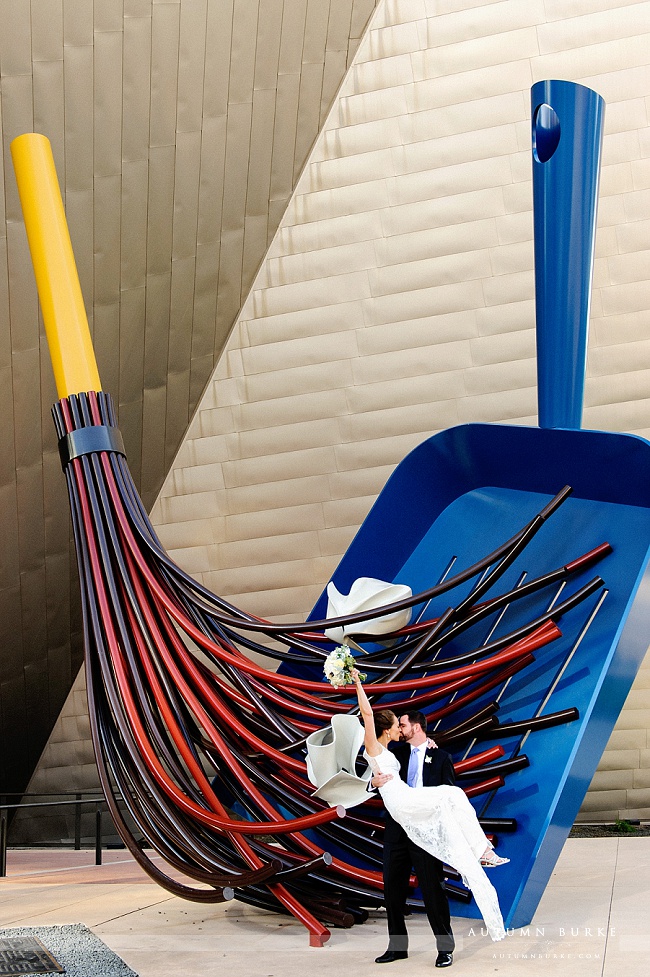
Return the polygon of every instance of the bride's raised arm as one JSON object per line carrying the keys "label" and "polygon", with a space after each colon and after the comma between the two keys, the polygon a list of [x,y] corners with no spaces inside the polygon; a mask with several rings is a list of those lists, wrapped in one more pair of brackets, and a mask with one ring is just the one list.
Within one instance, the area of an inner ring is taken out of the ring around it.
{"label": "bride's raised arm", "polygon": [[353,669],[351,673],[356,689],[361,717],[363,721],[365,731],[364,744],[367,753],[371,756],[377,756],[381,753],[382,748],[378,741],[375,731],[374,718],[371,706],[361,682],[359,673],[357,669]]}

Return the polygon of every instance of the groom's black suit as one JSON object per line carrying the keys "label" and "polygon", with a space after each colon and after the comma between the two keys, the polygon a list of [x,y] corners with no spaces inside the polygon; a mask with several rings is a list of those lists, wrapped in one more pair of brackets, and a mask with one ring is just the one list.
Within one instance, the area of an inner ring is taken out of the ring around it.
{"label": "groom's black suit", "polygon": [[[411,870],[415,869],[428,919],[435,936],[438,951],[453,952],[455,943],[451,927],[448,900],[443,888],[443,864],[410,840],[404,830],[386,811],[383,869],[384,885],[384,895],[389,935],[389,950],[401,951],[408,949],[408,936],[404,917]],[[455,779],[451,756],[440,748],[427,749],[422,769],[423,786],[454,785]],[[390,743],[390,748],[400,762],[400,776],[406,782],[408,765],[411,751],[409,743]]]}

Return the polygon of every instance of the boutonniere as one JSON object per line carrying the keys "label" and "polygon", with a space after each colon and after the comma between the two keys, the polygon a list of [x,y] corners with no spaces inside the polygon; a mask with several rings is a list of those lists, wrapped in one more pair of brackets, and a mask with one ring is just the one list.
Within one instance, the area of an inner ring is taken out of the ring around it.
{"label": "boutonniere", "polygon": [[427,763],[431,763],[432,761],[432,757],[428,756],[425,756],[425,758],[424,762]]}

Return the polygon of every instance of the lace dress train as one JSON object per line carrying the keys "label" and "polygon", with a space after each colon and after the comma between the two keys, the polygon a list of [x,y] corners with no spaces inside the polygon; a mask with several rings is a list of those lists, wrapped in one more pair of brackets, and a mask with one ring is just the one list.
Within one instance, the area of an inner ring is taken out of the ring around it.
{"label": "lace dress train", "polygon": [[499,941],[506,935],[499,906],[497,893],[478,861],[485,850],[492,847],[481,828],[473,808],[463,790],[453,786],[420,787],[411,789],[399,776],[399,764],[395,756],[385,749],[376,758],[363,753],[373,770],[392,774],[393,778],[380,791],[384,804],[391,815],[404,829],[412,841],[438,859],[450,865],[461,873],[464,882],[471,890],[492,940]]}

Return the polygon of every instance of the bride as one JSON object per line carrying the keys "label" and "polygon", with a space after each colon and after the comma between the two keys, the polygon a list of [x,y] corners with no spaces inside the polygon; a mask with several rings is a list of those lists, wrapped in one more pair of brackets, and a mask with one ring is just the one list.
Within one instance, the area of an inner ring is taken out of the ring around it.
{"label": "bride", "polygon": [[399,777],[399,761],[387,748],[388,742],[400,740],[398,718],[389,710],[373,713],[358,672],[355,668],[352,673],[365,730],[365,757],[374,772],[392,776],[379,790],[388,812],[403,828],[414,843],[461,873],[464,882],[471,890],[493,941],[501,940],[506,935],[496,893],[481,865],[492,867],[507,863],[509,859],[499,858],[481,828],[474,810],[463,790],[454,786],[410,787]]}

